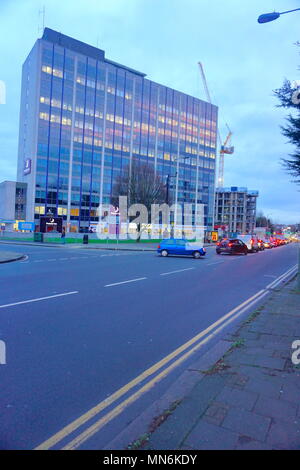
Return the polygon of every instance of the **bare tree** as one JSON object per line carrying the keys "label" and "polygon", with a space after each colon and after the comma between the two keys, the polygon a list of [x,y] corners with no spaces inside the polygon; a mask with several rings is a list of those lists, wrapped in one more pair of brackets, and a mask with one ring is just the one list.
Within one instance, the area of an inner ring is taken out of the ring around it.
{"label": "bare tree", "polygon": [[[151,212],[151,206],[154,204],[161,204],[166,202],[166,195],[167,197],[166,187],[159,175],[155,174],[154,166],[146,163],[133,160],[131,166],[126,166],[119,177],[118,176],[113,186],[113,193],[111,202],[114,206],[118,206],[118,200],[119,196],[127,196],[129,206],[135,204],[143,204],[147,209],[149,215]],[[140,239],[141,231],[142,231],[139,223],[138,226],[138,231],[139,235],[138,240]]]}
{"label": "bare tree", "polygon": [[166,202],[166,188],[161,178],[155,172],[153,165],[137,161],[133,161],[131,167],[131,172],[129,165],[124,169],[121,175],[117,178],[113,187],[112,205],[117,205],[119,196],[128,196],[128,205],[135,204],[144,204],[150,214],[152,204],[160,204]]}

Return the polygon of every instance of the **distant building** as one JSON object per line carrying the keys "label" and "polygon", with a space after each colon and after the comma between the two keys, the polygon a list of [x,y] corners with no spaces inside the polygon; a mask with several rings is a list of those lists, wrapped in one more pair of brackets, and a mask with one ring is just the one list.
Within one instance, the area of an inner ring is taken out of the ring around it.
{"label": "distant building", "polygon": [[64,226],[71,231],[81,231],[98,222],[98,206],[111,203],[116,179],[133,160],[150,163],[163,181],[170,175],[170,190],[174,201],[175,186],[179,203],[193,203],[193,220],[199,204],[204,204],[204,226],[212,230],[216,154],[217,106],[151,81],[142,73],[107,59],[104,51],[45,27],[43,37],[37,40],[23,66],[20,119],[18,168],[18,181],[28,182],[26,220],[37,222],[50,210],[54,216],[62,217]]}
{"label": "distant building", "polygon": [[0,225],[3,229],[8,230],[12,230],[17,227],[15,227],[16,221],[25,221],[26,217],[26,201],[27,183],[18,182],[12,181],[5,181],[0,184]]}
{"label": "distant building", "polygon": [[256,219],[256,206],[257,198],[259,194],[258,191],[249,190],[243,187],[232,187],[228,188],[217,188],[215,198],[215,226],[225,227],[225,231],[229,233],[251,233],[254,231]]}

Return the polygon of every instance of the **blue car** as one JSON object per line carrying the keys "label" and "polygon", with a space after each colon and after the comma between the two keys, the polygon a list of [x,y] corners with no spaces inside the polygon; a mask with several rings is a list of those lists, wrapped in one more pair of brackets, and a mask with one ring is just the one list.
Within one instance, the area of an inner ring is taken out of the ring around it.
{"label": "blue car", "polygon": [[196,242],[190,242],[184,239],[177,239],[171,238],[162,240],[158,247],[157,251],[161,256],[166,257],[169,255],[179,255],[192,256],[198,260],[201,256],[205,256],[206,252],[205,248]]}

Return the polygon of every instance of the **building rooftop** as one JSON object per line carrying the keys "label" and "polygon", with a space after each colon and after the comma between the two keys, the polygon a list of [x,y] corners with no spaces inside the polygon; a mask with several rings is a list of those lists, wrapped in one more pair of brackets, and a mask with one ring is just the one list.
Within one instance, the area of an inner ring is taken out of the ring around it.
{"label": "building rooftop", "polygon": [[245,187],[237,187],[233,186],[235,187],[220,187],[216,188],[216,192],[220,193],[229,192],[240,192],[246,193],[249,195],[258,196],[259,194],[260,193],[256,190],[249,190]]}
{"label": "building rooftop", "polygon": [[142,77],[147,75],[143,73],[117,63],[105,58],[105,51],[101,49],[95,47],[51,29],[46,27],[43,34],[42,39],[73,51],[77,53],[85,55],[90,57],[96,60],[112,64],[124,69],[125,70]]}

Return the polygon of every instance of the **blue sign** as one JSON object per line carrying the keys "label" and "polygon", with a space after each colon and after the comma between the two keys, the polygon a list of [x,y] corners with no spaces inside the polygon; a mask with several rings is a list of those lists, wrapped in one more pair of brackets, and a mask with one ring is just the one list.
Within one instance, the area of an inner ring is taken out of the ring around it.
{"label": "blue sign", "polygon": [[34,231],[35,227],[35,223],[33,222],[19,222],[18,225],[18,230],[33,231]]}

